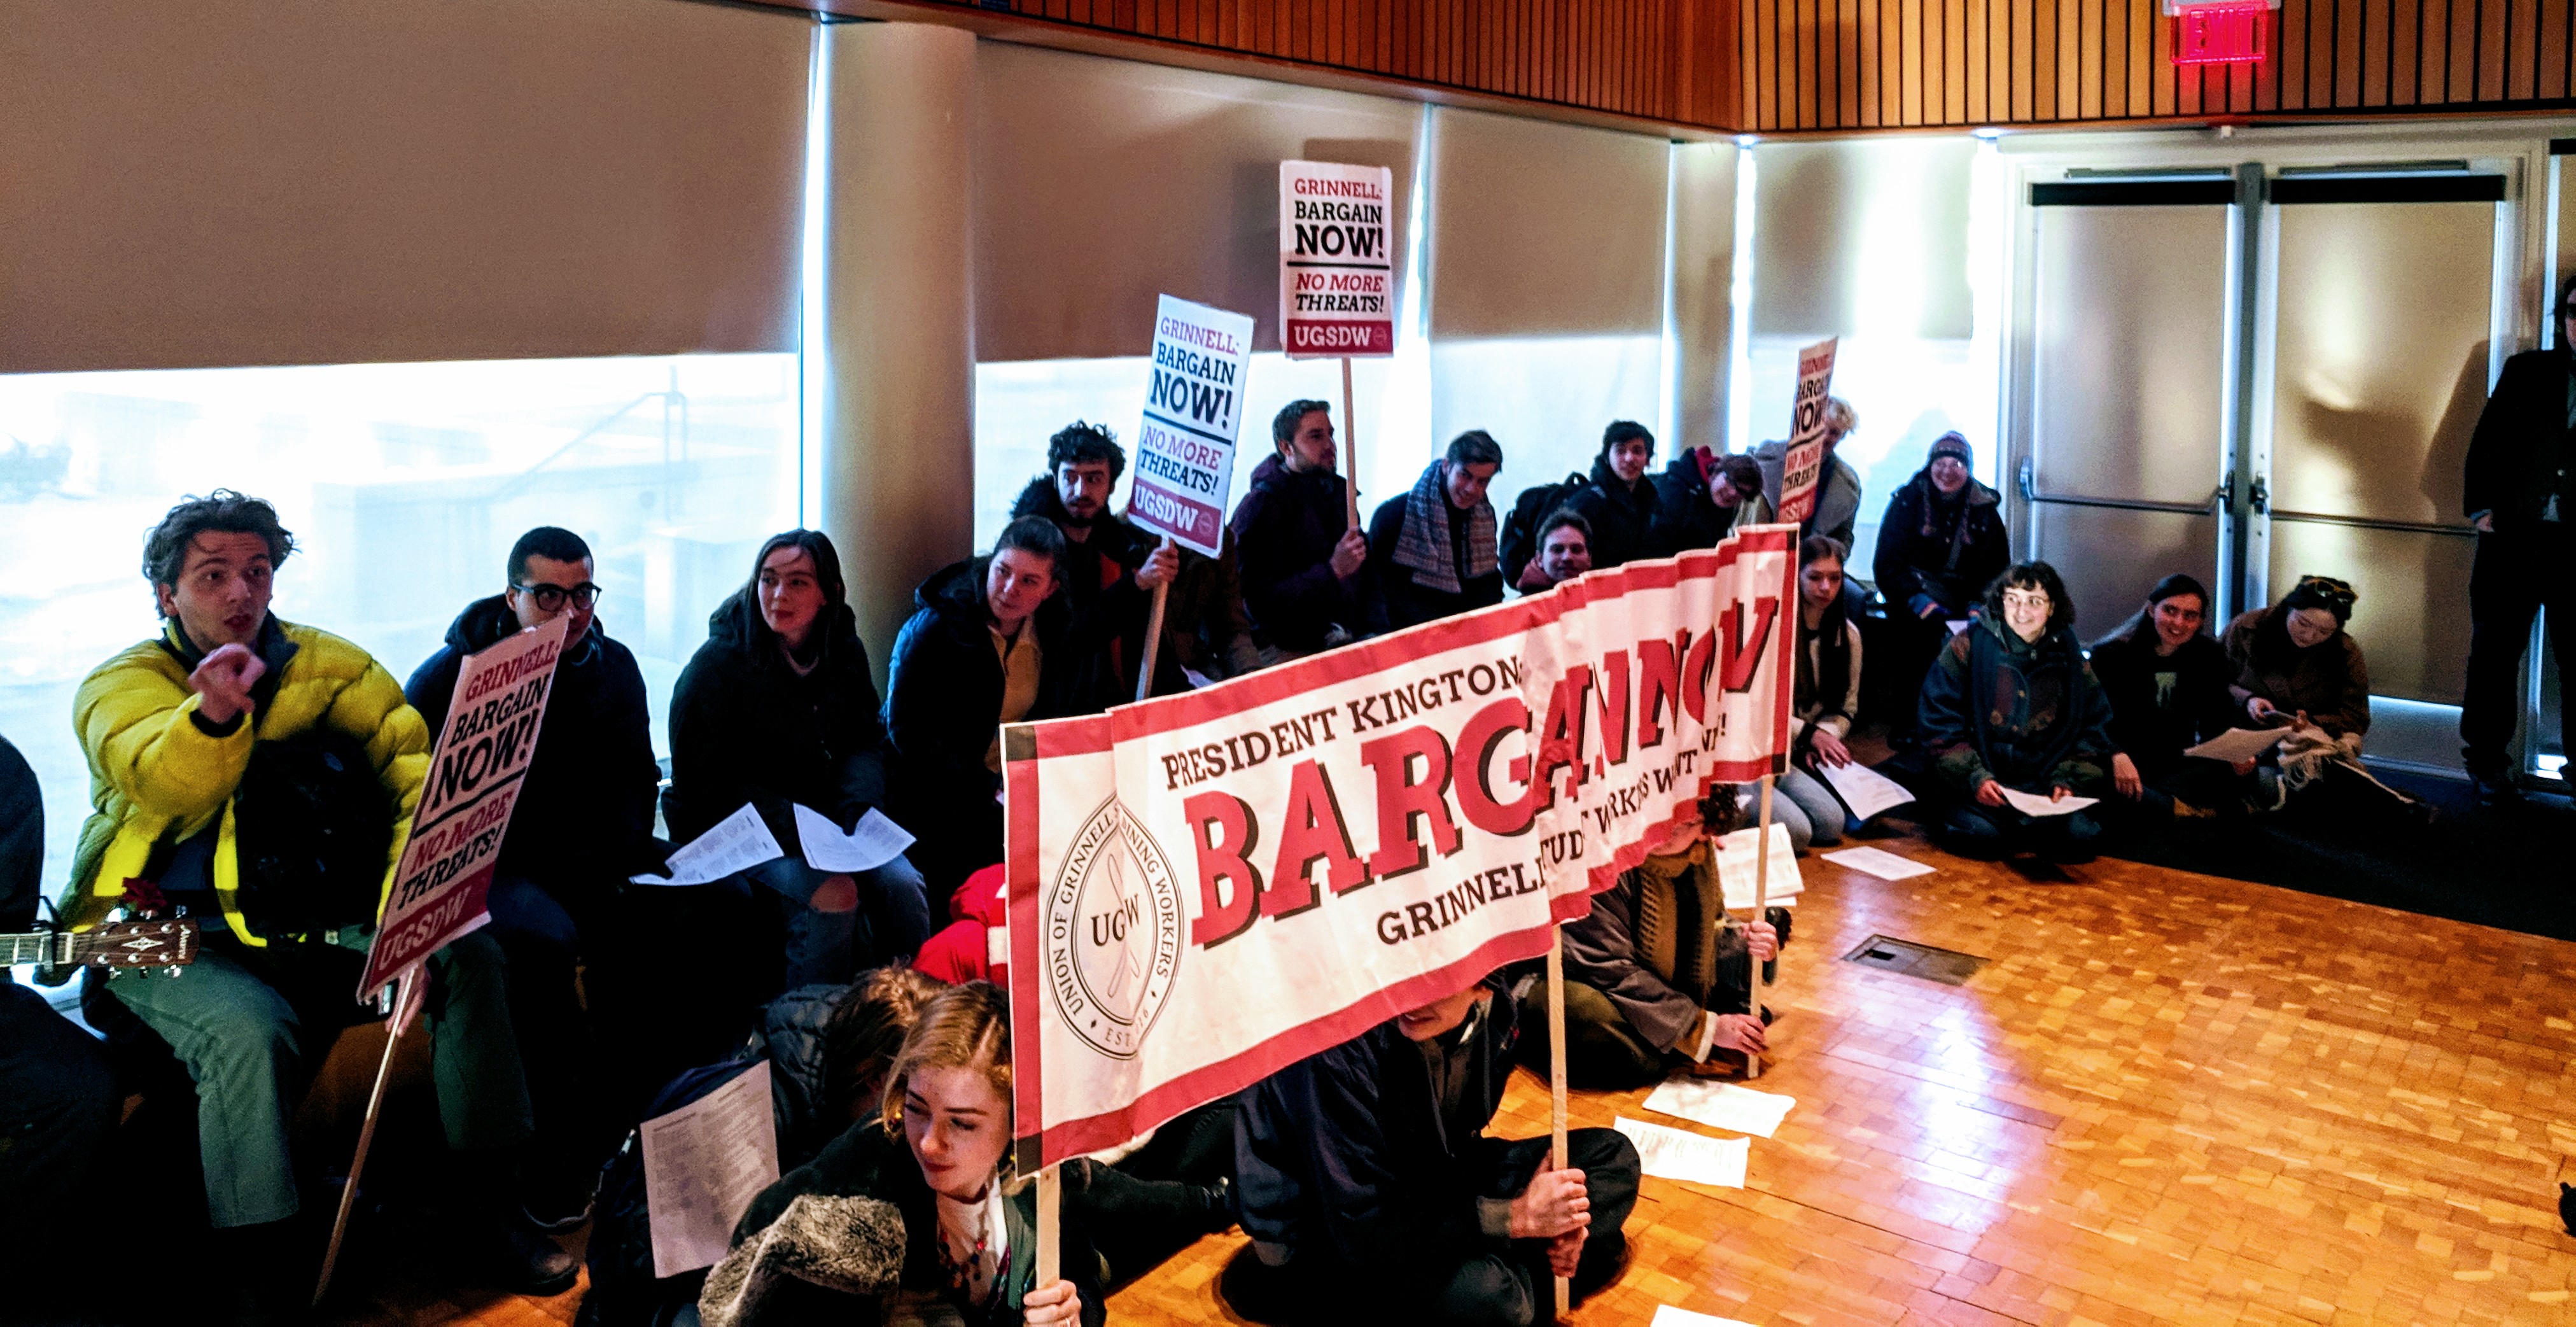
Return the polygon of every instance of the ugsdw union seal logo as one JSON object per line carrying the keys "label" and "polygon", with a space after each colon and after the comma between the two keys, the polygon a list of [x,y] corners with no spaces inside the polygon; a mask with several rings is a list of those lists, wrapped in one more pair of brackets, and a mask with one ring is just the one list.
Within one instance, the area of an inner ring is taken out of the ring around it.
{"label": "ugsdw union seal logo", "polygon": [[1041,904],[1047,986],[1066,1024],[1095,1049],[1115,1059],[1132,1059],[1172,989],[1182,950],[1183,909],[1172,866],[1161,848],[1113,796],[1096,809],[1077,833]]}

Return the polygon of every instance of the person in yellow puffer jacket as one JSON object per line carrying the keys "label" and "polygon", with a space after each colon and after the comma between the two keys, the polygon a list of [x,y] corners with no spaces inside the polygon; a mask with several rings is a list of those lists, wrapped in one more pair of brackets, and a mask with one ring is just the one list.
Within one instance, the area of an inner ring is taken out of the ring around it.
{"label": "person in yellow puffer jacket", "polygon": [[[287,1135],[298,1083],[316,1067],[339,1030],[363,1017],[353,998],[372,924],[307,935],[260,934],[243,910],[234,800],[258,744],[332,733],[361,746],[384,794],[390,833],[387,885],[429,764],[431,736],[392,676],[357,645],[316,629],[282,622],[269,612],[273,572],[295,547],[268,503],[225,490],[176,505],[147,539],[144,568],[165,625],[161,637],[123,650],[86,677],[76,693],[73,718],[91,772],[93,813],[83,828],[62,913],[77,928],[93,924],[118,903],[188,905],[207,930],[196,962],[174,978],[94,986],[85,1002],[103,1022],[126,1010],[169,1043],[195,1080],[208,1215],[237,1277],[238,1319],[291,1320],[311,1283],[311,1250],[290,1225],[301,1207]],[[499,946],[479,933],[456,941],[429,962],[428,1011],[440,1112],[451,1154],[441,1171],[457,1181],[459,1271],[498,1288],[552,1294],[570,1286],[578,1266],[519,1217],[515,1173],[533,1124],[506,1003]]]}

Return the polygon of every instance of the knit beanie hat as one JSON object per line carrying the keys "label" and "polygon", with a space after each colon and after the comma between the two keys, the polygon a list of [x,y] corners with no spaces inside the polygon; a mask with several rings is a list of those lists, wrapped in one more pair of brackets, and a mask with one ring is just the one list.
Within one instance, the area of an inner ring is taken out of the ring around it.
{"label": "knit beanie hat", "polygon": [[1973,457],[1970,445],[1963,435],[1955,430],[1945,433],[1931,445],[1927,458],[1927,465],[1945,456],[1954,457],[1964,466],[1973,468]]}

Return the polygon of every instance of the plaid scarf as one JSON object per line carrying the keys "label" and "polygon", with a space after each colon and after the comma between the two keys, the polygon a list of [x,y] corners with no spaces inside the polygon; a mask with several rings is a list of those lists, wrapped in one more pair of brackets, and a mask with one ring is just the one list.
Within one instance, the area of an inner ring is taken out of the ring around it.
{"label": "plaid scarf", "polygon": [[1445,462],[1435,460],[1423,472],[1407,496],[1404,517],[1392,561],[1412,572],[1415,584],[1450,595],[1462,592],[1461,579],[1489,575],[1499,569],[1495,514],[1490,501],[1480,501],[1467,517],[1469,523],[1464,568],[1457,567],[1451,540],[1451,508],[1444,489]]}

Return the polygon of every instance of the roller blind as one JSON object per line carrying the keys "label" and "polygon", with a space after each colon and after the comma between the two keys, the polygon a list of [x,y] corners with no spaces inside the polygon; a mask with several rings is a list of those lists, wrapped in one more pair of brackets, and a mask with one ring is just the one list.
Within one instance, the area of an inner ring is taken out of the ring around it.
{"label": "roller blind", "polygon": [[792,348],[811,23],[799,17],[676,0],[438,0],[434,3],[348,3],[344,0],[0,0],[0,372],[785,350]]}
{"label": "roller blind", "polygon": [[1390,167],[1395,179],[1396,252],[1404,252],[1418,107],[1406,102],[986,41],[979,47],[975,214],[976,357],[983,362],[1148,354],[1156,295],[1165,292],[1255,317],[1257,350],[1278,350],[1277,162],[1301,158]]}
{"label": "roller blind", "polygon": [[1973,303],[1967,280],[1970,177],[1977,148],[1972,138],[1892,138],[1757,146],[1752,334],[1818,336],[1877,331],[1912,337],[1962,340],[1971,334]]}
{"label": "roller blind", "polygon": [[1668,143],[1658,138],[1472,111],[1440,110],[1433,178],[1432,327],[1434,338],[1496,338],[1612,334],[1655,334],[1660,332]]}

